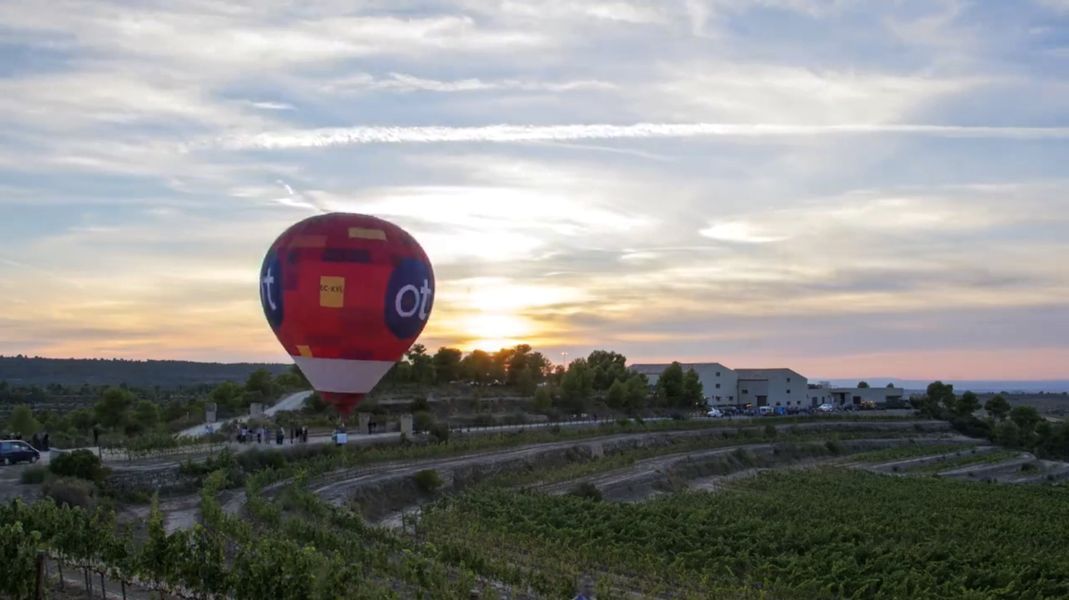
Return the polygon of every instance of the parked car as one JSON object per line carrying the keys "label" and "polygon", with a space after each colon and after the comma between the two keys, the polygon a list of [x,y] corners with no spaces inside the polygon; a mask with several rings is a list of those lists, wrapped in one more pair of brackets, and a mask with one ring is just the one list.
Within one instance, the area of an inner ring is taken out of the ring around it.
{"label": "parked car", "polygon": [[706,414],[706,416],[714,418],[720,418],[724,416],[723,412],[716,408],[711,408]]}
{"label": "parked car", "polygon": [[26,442],[18,440],[2,440],[0,443],[0,463],[8,465],[24,462],[34,463],[40,459],[40,453]]}
{"label": "parked car", "polygon": [[834,406],[829,403],[824,403],[819,406],[817,410],[823,413],[829,413],[834,411]]}
{"label": "parked car", "polygon": [[763,416],[770,416],[775,414],[775,409],[770,406],[759,406],[758,409],[758,415]]}

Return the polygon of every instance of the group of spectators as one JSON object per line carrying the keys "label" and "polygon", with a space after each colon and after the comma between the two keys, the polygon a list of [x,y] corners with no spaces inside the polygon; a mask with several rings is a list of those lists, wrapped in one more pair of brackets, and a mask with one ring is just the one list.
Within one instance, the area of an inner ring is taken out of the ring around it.
{"label": "group of spectators", "polygon": [[[29,442],[31,446],[39,451],[48,451],[50,448],[50,440],[48,432],[41,432],[39,433],[34,433]],[[14,440],[25,441],[22,434],[17,432],[13,433],[10,433],[7,439]]]}
{"label": "group of spectators", "polygon": [[[273,436],[276,445],[284,445],[287,435],[287,430],[281,427],[276,430],[261,426],[257,428],[250,428],[243,425],[239,430],[237,434],[237,441],[243,444],[252,442],[254,438],[257,444],[270,443]],[[308,428],[303,426],[290,428],[288,432],[289,440],[290,444],[308,442]]]}

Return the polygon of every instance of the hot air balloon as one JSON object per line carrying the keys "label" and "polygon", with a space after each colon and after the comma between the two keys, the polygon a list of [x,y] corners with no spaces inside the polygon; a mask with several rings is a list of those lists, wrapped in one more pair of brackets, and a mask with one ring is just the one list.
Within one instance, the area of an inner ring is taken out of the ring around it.
{"label": "hot air balloon", "polygon": [[285,230],[267,251],[260,273],[260,297],[265,315],[277,338],[312,385],[345,418],[411,346],[423,330],[433,306],[435,281],[431,264],[418,242],[402,228],[379,218],[359,214],[331,213],[305,219]]}

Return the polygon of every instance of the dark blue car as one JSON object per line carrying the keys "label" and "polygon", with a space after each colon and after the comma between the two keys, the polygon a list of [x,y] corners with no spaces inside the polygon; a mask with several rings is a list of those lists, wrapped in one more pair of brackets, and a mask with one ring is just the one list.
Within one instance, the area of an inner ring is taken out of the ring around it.
{"label": "dark blue car", "polygon": [[36,462],[40,457],[40,453],[26,442],[18,440],[2,440],[0,443],[0,464],[8,465],[23,462]]}

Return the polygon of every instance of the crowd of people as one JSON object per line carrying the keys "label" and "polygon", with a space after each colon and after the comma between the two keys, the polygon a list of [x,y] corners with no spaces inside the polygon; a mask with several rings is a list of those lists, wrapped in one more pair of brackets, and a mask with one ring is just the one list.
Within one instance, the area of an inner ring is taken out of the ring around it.
{"label": "crowd of people", "polygon": [[[237,441],[242,444],[254,442],[258,444],[266,443],[270,444],[273,438],[276,445],[284,445],[287,437],[287,430],[281,427],[276,430],[263,426],[252,428],[242,425],[237,434]],[[308,443],[308,428],[303,426],[290,428],[288,431],[289,444]]]}
{"label": "crowd of people", "polygon": [[[39,451],[48,451],[50,448],[50,438],[48,432],[41,432],[39,433],[34,433],[29,442],[31,446]],[[24,441],[22,433],[14,432],[8,435],[7,439],[14,440]]]}

